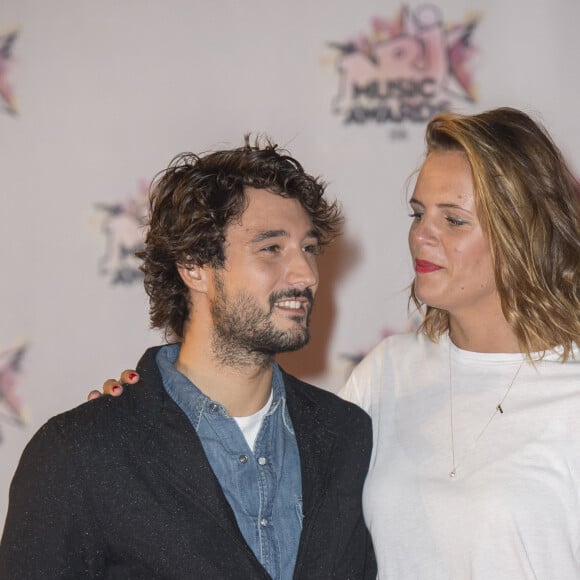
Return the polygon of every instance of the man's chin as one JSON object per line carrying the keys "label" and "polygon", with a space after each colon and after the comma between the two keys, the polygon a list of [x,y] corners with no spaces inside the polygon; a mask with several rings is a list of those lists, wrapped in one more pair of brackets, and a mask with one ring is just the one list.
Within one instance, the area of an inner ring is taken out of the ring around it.
{"label": "man's chin", "polygon": [[310,339],[310,333],[308,328],[303,327],[300,332],[295,334],[291,337],[286,345],[287,348],[281,352],[290,352],[298,350],[302,348],[307,345]]}
{"label": "man's chin", "polygon": [[280,336],[279,336],[277,340],[267,347],[263,349],[263,352],[272,355],[296,351],[304,347],[310,341],[310,334],[308,328],[303,328],[298,332],[287,332]]}
{"label": "man's chin", "polygon": [[287,352],[293,352],[299,350],[307,345],[310,339],[310,337],[308,334],[305,338],[298,342],[293,343],[288,345],[284,349],[279,351],[280,353]]}

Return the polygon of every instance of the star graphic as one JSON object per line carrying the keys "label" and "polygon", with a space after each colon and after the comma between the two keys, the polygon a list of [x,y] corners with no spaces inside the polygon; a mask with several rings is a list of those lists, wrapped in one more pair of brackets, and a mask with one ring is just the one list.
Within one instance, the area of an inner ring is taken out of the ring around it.
{"label": "star graphic", "polygon": [[15,30],[0,36],[0,101],[3,105],[4,109],[10,114],[15,115],[18,113],[15,96],[11,85],[8,79],[8,73],[13,63],[13,46],[18,34],[19,33]]}
{"label": "star graphic", "polygon": [[143,247],[144,237],[144,227],[147,217],[149,182],[143,179],[138,182],[137,192],[125,198],[125,200],[114,204],[98,203],[95,207],[103,212],[102,231],[106,238],[106,248],[104,256],[100,260],[99,268],[101,273],[111,277],[112,284],[123,283],[131,283],[143,278],[139,268],[140,263],[134,254]]}
{"label": "star graphic", "polygon": [[16,393],[16,386],[20,378],[22,370],[22,360],[27,349],[26,345],[17,346],[0,352],[0,405],[9,412],[0,416],[8,419],[12,422],[20,425],[24,424],[24,410],[20,400]]}

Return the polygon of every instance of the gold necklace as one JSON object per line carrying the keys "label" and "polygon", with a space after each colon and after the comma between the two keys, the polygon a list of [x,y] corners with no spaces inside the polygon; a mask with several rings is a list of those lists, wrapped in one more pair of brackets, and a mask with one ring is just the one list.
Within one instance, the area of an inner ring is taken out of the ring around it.
{"label": "gold necklace", "polygon": [[449,474],[449,478],[455,478],[459,466],[473,450],[497,414],[504,414],[503,404],[516,380],[525,361],[524,357],[521,362],[507,387],[503,397],[495,407],[491,415],[473,442],[471,446],[462,456],[458,461],[456,461],[455,450],[454,424],[453,415],[453,391],[452,374],[451,353],[452,345],[450,337],[449,340],[449,395],[450,417],[451,442],[452,460],[452,468]]}

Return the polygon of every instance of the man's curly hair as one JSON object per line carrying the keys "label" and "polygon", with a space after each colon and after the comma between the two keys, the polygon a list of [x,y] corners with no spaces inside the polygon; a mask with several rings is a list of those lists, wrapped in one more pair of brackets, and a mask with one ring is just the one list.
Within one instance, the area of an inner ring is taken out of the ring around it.
{"label": "man's curly hair", "polygon": [[181,340],[190,314],[189,290],[178,273],[177,265],[187,267],[209,265],[216,268],[223,267],[225,262],[224,244],[227,226],[240,218],[247,205],[245,189],[249,187],[264,189],[284,197],[298,200],[310,218],[321,245],[326,245],[338,235],[342,222],[341,212],[336,202],[329,202],[324,198],[325,182],[306,173],[299,162],[266,138],[256,139],[253,144],[247,135],[243,147],[201,154],[181,153],[172,160],[167,169],[158,174],[151,187],[149,224],[144,249],[136,254],[143,261],[144,285],[150,300],[150,318],[152,328],[159,328]]}

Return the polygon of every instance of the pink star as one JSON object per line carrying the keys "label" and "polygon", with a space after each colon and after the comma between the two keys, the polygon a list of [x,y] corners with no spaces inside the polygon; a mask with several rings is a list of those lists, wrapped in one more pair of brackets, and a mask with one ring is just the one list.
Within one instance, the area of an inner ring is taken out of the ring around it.
{"label": "pink star", "polygon": [[22,359],[26,351],[26,346],[24,345],[0,352],[0,403],[3,403],[8,408],[11,417],[16,423],[24,423],[24,411],[19,398],[16,393],[16,386],[21,374],[21,365]]}
{"label": "pink star", "polygon": [[18,34],[16,30],[0,36],[0,100],[4,105],[5,110],[9,113],[14,115],[17,114],[16,99],[11,85],[8,80],[8,73],[13,62],[12,52],[12,48]]}

